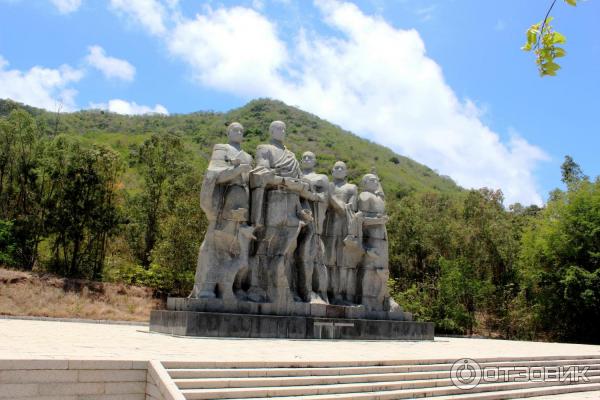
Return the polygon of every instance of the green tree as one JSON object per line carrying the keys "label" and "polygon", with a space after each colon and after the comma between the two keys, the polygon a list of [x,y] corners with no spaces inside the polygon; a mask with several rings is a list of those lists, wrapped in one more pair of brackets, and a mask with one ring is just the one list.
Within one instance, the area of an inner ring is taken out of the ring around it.
{"label": "green tree", "polygon": [[152,266],[155,271],[162,269],[169,272],[171,276],[170,286],[160,287],[161,291],[175,295],[186,296],[190,293],[193,285],[199,248],[207,227],[207,221],[199,206],[198,195],[202,178],[199,173],[190,170],[175,181],[171,191],[169,200],[167,201],[169,212],[161,222],[161,239],[155,247],[152,253]]}
{"label": "green tree", "polygon": [[561,167],[562,182],[569,188],[571,188],[576,185],[580,182],[588,179],[583,173],[579,165],[575,162],[571,156],[566,155],[563,163]]}
{"label": "green tree", "polygon": [[51,270],[65,276],[82,276],[94,279],[101,279],[108,239],[115,233],[120,221],[116,202],[118,177],[121,167],[119,156],[113,151],[105,147],[98,146],[84,147],[77,141],[63,136],[57,136],[48,146],[42,169],[49,183],[44,206],[49,210],[46,219],[46,229],[51,241],[51,261],[49,266]]}
{"label": "green tree", "polygon": [[485,308],[488,298],[495,290],[489,278],[479,275],[480,271],[464,258],[458,258],[454,260],[448,260],[441,258],[440,262],[441,272],[439,282],[439,296],[437,300],[435,317],[439,328],[443,331],[472,334],[476,323],[476,313]]}
{"label": "green tree", "polygon": [[521,251],[521,271],[523,278],[523,297],[527,300],[526,305],[536,312],[537,328],[546,332],[555,339],[583,341],[597,343],[600,331],[596,322],[600,316],[600,279],[600,181],[592,182],[584,180],[577,185],[569,187],[566,192],[557,191],[534,225],[524,234]]}
{"label": "green tree", "polygon": [[144,267],[149,267],[151,262],[151,254],[160,237],[160,221],[167,214],[166,200],[173,187],[175,181],[185,168],[183,160],[184,148],[180,137],[169,134],[154,134],[140,146],[132,156],[139,167],[139,171],[143,179],[143,186],[142,193],[132,199],[134,210],[132,214],[133,230],[134,234],[142,233],[143,243],[137,244],[137,238],[130,237],[139,259]]}
{"label": "green tree", "polygon": [[[520,238],[525,217],[516,215],[504,209],[502,192],[483,188],[452,196],[428,193],[411,195],[403,198],[398,205],[390,207],[389,237],[390,245],[390,269],[394,291],[400,303],[420,318],[434,320],[447,331],[470,332],[476,328],[486,328],[496,331],[502,329],[510,320],[509,305],[518,289],[515,271]],[[449,299],[450,287],[461,279],[469,292],[454,300]],[[478,327],[475,318],[476,314],[482,316],[477,321],[484,324]],[[485,291],[486,297],[480,296]]]}
{"label": "green tree", "polygon": [[41,205],[41,199],[43,195],[42,185],[38,177],[37,170],[43,145],[40,134],[35,121],[28,113],[20,109],[15,109],[5,118],[0,118],[0,218],[12,221],[12,236],[16,244],[14,257],[16,262],[25,268],[31,269],[35,265],[37,258],[37,247],[43,233],[43,215],[44,211]]}

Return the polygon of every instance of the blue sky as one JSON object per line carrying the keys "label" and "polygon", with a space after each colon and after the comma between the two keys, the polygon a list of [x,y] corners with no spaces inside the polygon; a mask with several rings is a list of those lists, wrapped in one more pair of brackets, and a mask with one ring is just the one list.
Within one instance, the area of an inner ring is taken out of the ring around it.
{"label": "blue sky", "polygon": [[542,18],[550,1],[411,0],[317,1],[265,0],[223,1],[158,0],[0,0],[0,95],[52,110],[60,103],[65,110],[104,108],[127,114],[150,112],[186,113],[201,110],[227,111],[257,97],[274,97],[318,115],[371,140],[382,143],[449,176],[465,187],[489,186],[503,189],[508,202],[541,203],[552,189],[560,185],[560,165],[565,154],[571,154],[589,176],[598,176],[600,60],[600,0],[588,0],[573,8],[559,1],[554,12],[556,28],[568,37],[567,54],[557,78],[539,78],[531,55],[520,51],[526,27]]}

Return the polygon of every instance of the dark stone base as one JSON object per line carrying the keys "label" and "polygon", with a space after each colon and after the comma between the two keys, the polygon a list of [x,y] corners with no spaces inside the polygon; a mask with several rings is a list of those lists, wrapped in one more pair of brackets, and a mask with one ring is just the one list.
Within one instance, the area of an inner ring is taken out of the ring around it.
{"label": "dark stone base", "polygon": [[394,311],[369,311],[363,305],[345,306],[326,304],[315,304],[300,302],[292,302],[280,304],[268,303],[256,303],[248,301],[235,301],[227,302],[217,298],[213,299],[175,298],[169,297],[167,301],[167,310],[176,311],[189,311],[211,313],[222,313],[291,316],[298,316],[320,318],[363,319],[383,320],[412,321],[412,315],[399,309]]}
{"label": "dark stone base", "polygon": [[428,323],[407,321],[364,319],[351,319],[320,317],[266,315],[164,310],[156,310],[151,312],[150,325],[150,331],[183,336],[222,337],[257,338],[314,339],[387,340],[434,340],[434,323]]}

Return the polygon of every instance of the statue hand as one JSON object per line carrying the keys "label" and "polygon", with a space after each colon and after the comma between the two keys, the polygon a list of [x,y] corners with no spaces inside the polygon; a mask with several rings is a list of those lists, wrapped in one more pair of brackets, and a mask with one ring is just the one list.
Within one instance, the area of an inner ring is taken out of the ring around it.
{"label": "statue hand", "polygon": [[313,221],[312,211],[306,209],[302,209],[299,213],[298,217],[303,221],[308,223]]}
{"label": "statue hand", "polygon": [[285,179],[284,182],[285,182],[285,186],[290,190],[296,192],[302,192],[306,188],[309,186],[304,182],[292,179]]}
{"label": "statue hand", "polygon": [[236,208],[238,209],[231,210],[231,215],[233,220],[242,222],[243,221],[247,221],[248,217],[248,210],[245,208]]}

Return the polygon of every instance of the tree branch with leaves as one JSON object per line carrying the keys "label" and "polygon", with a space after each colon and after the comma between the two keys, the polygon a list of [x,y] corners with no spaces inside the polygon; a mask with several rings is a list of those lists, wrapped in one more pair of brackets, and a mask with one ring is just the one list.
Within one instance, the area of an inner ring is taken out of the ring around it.
{"label": "tree branch with leaves", "polygon": [[[533,51],[536,56],[536,63],[541,76],[555,76],[557,71],[561,68],[555,61],[558,58],[566,56],[566,50],[558,46],[567,42],[565,36],[555,30],[551,24],[554,18],[550,15],[558,0],[553,0],[548,9],[543,20],[540,22],[532,25],[526,32],[526,43],[521,49],[529,52]],[[570,6],[576,6],[578,0],[562,0]]]}

